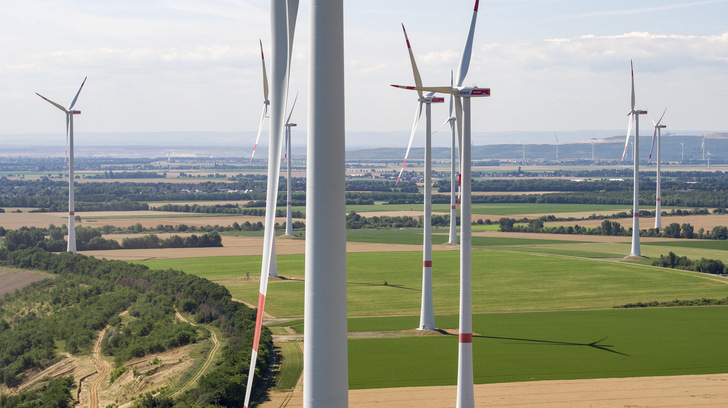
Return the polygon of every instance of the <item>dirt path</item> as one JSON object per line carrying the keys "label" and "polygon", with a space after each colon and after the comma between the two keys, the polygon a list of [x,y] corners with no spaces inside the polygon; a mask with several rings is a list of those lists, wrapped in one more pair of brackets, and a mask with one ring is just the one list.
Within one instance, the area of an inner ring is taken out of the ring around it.
{"label": "dirt path", "polygon": [[99,406],[98,389],[101,382],[111,371],[111,366],[100,357],[100,353],[102,340],[109,326],[106,326],[100,333],[94,346],[92,353],[92,357],[95,365],[97,366],[98,374],[94,379],[89,388],[89,403],[91,408],[98,408]]}
{"label": "dirt path", "polygon": [[[210,329],[209,332],[211,336],[213,343],[213,348],[208,355],[203,365],[193,377],[181,388],[172,395],[173,399],[191,387],[204,373],[208,369],[212,363],[214,359],[214,357],[220,346],[220,344],[214,331]],[[177,318],[184,322],[191,324],[193,326],[197,326],[197,325],[189,321],[177,311],[175,311]]]}

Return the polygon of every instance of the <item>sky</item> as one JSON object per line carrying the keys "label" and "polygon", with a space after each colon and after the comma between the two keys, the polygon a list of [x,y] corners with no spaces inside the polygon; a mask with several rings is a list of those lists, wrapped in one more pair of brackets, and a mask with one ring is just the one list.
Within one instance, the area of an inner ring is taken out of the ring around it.
{"label": "sky", "polygon": [[[137,0],[115,1],[81,0],[0,0],[0,135],[63,133],[64,119],[62,113],[36,96],[35,91],[63,105],[69,104],[84,77],[89,77],[77,103],[76,133],[151,132],[240,132],[253,139],[258,126],[263,98],[259,38],[270,56],[270,2],[260,0]],[[492,88],[492,97],[473,100],[473,130],[492,133],[526,131],[565,132],[581,130],[626,130],[630,95],[630,59],[634,60],[637,106],[657,117],[668,107],[664,120],[670,130],[727,131],[728,119],[728,0],[659,0],[598,2],[579,0],[481,0],[472,60],[465,84]],[[417,102],[415,93],[388,86],[414,83],[400,24],[405,24],[425,84],[448,85],[451,69],[457,69],[473,9],[474,0],[345,0],[346,129],[352,132],[398,132],[406,138]],[[290,93],[299,94],[292,120],[298,123],[297,132],[306,132],[310,0],[301,0],[293,52]],[[447,117],[447,103],[432,107],[435,128]]]}

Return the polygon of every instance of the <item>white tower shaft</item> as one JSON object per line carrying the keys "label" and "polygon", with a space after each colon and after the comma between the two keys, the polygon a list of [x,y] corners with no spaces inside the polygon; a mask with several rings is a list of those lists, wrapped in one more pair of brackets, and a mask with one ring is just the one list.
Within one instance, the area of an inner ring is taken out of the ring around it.
{"label": "white tower shaft", "polygon": [[291,126],[287,125],[286,128],[286,153],[287,175],[287,209],[286,232],[285,234],[289,236],[293,235],[292,224],[292,209],[291,186],[291,174],[292,170],[291,161]]}
{"label": "white tower shaft", "polygon": [[659,229],[662,228],[661,215],[661,133],[659,125],[657,131],[657,147],[657,154],[656,158],[657,162],[656,169],[657,174],[656,175],[656,203],[655,224],[655,228]]}
{"label": "white tower shaft", "polygon": [[450,218],[449,241],[450,244],[458,244],[457,233],[457,192],[456,192],[458,184],[456,176],[456,155],[457,151],[456,146],[456,127],[451,125],[451,183],[450,206]]}
{"label": "white tower shaft", "polygon": [[73,121],[74,113],[67,113],[69,120],[69,202],[68,225],[68,236],[67,251],[75,254],[77,253],[75,231],[75,209],[74,186],[74,134]]}
{"label": "white tower shaft", "polygon": [[472,338],[472,311],[471,288],[471,215],[472,211],[471,202],[471,98],[465,97],[463,101],[463,124],[461,168],[461,233],[460,256],[460,302],[458,371],[456,408],[471,408],[475,406],[474,400]]}
{"label": "white tower shaft", "polygon": [[343,0],[310,0],[310,30],[309,106],[307,146],[307,231],[305,265],[304,357],[303,406],[307,408],[339,408],[348,406],[347,322],[346,281],[345,188],[345,106]]}
{"label": "white tower shaft", "polygon": [[630,256],[641,256],[640,246],[639,213],[639,119],[640,111],[631,111],[635,121],[635,135],[633,151],[634,165],[634,169],[633,173],[634,181],[633,188],[634,192],[633,201],[633,224],[631,252]]}
{"label": "white tower shaft", "polygon": [[431,207],[432,183],[431,176],[432,172],[431,155],[431,103],[426,102],[426,125],[424,183],[423,253],[423,268],[422,289],[421,310],[419,330],[435,330],[432,279],[432,254],[431,231]]}

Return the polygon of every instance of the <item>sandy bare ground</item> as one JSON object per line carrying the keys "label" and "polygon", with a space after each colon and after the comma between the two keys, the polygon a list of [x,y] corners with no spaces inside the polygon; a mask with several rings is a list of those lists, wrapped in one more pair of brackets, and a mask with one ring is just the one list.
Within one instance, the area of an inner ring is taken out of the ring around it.
{"label": "sandy bare ground", "polygon": [[[182,224],[199,226],[212,225],[230,226],[235,222],[241,224],[247,221],[254,223],[265,221],[263,216],[225,215],[215,216],[203,216],[197,215],[183,216],[187,213],[156,211],[111,211],[77,212],[76,214],[81,217],[81,222],[75,225],[80,226],[99,227],[105,225],[110,225],[120,227],[128,227],[138,223],[147,228],[152,228],[158,225],[177,225]],[[23,226],[44,228],[52,224],[59,226],[68,222],[68,214],[63,212],[39,213],[7,213],[0,213],[0,225],[7,229],[17,229]],[[285,217],[276,218],[277,223],[285,223]]]}
{"label": "sandy bare ground", "polygon": [[[210,335],[213,343],[213,347],[206,358],[204,363],[197,372],[188,382],[171,396],[174,398],[183,393],[199,380],[200,377],[208,370],[214,359],[216,353],[220,347],[220,343],[217,338],[217,336],[213,330],[209,330]],[[182,321],[191,324],[193,327],[198,325],[189,321],[176,310],[175,311],[176,317]]]}
{"label": "sandy bare ground", "polygon": [[[474,236],[486,237],[509,238],[538,239],[542,240],[565,241],[592,242],[606,242],[611,243],[618,242],[631,243],[631,236],[613,236],[566,234],[532,233],[509,232],[493,231],[476,231],[471,233]],[[668,242],[694,241],[696,240],[653,237],[641,237],[640,242]]]}
{"label": "sandy bare ground", "polygon": [[[475,406],[481,407],[538,408],[581,408],[585,407],[616,408],[634,407],[669,408],[689,407],[694,408],[715,408],[728,406],[728,374],[663,377],[642,377],[632,378],[529,382],[475,385]],[[443,386],[439,387],[422,387],[358,390],[349,390],[349,406],[362,407],[430,408],[453,406],[456,399],[456,386]],[[259,408],[290,407],[302,407],[302,394],[299,390],[286,402],[286,394],[272,394],[270,400],[260,405]]]}
{"label": "sandy bare ground", "polygon": [[[716,226],[728,226],[728,214],[712,214],[708,215],[672,216],[662,216],[662,222],[663,228],[672,223],[677,223],[681,225],[685,223],[691,224],[694,227],[696,234],[699,228],[703,228],[707,231]],[[602,224],[603,220],[581,220],[583,221],[555,222],[547,222],[543,225],[554,226],[564,225],[565,226],[578,224],[580,226],[595,227]],[[654,217],[645,217],[640,219],[640,228],[650,228],[654,227]],[[611,219],[618,222],[627,229],[632,226],[632,218]]]}

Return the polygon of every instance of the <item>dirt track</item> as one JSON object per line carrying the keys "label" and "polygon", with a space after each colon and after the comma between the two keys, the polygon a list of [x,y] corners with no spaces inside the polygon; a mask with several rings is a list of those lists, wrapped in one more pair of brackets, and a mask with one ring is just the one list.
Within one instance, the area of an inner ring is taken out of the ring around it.
{"label": "dirt track", "polygon": [[[475,385],[475,405],[479,407],[538,408],[577,408],[588,407],[611,408],[639,407],[662,408],[715,408],[728,406],[728,374],[662,377],[645,377],[631,378],[528,382]],[[457,389],[453,386],[438,387],[418,387],[360,390],[349,390],[349,405],[356,407],[436,408],[454,405]],[[259,408],[272,408],[283,407],[294,408],[303,406],[301,392],[297,392],[286,401],[286,394],[272,394],[270,401],[260,404]]]}

